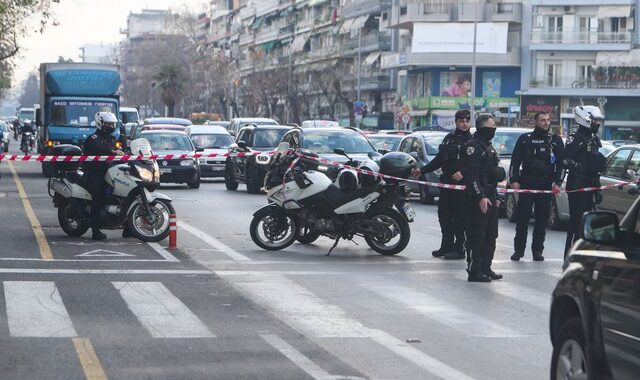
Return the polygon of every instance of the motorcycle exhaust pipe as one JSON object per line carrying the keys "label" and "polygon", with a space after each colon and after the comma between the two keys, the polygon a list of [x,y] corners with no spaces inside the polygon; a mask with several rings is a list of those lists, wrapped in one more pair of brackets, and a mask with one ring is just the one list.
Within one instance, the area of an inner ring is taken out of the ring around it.
{"label": "motorcycle exhaust pipe", "polygon": [[72,194],[72,190],[61,180],[56,178],[52,178],[50,182],[50,188],[55,192],[61,195],[66,198],[70,198]]}

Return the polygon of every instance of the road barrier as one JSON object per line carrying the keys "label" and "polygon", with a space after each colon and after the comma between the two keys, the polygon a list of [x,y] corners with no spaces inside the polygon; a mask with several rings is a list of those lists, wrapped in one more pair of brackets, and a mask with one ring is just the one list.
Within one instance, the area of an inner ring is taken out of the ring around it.
{"label": "road barrier", "polygon": [[176,214],[170,214],[169,221],[169,242],[168,249],[171,250],[176,250],[177,248],[177,218]]}

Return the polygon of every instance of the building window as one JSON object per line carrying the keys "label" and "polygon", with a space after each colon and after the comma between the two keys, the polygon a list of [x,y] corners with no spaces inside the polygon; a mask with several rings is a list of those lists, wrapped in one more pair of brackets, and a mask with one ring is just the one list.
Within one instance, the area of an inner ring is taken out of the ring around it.
{"label": "building window", "polygon": [[562,65],[561,63],[545,63],[545,82],[546,86],[551,87],[558,87],[560,84],[560,77],[561,73]]}
{"label": "building window", "polygon": [[407,15],[407,6],[402,6],[400,9],[400,15],[402,16]]}
{"label": "building window", "polygon": [[512,13],[513,11],[513,4],[511,3],[498,3],[497,6],[497,12],[500,13]]}
{"label": "building window", "polygon": [[385,21],[388,19],[388,14],[387,12],[383,12],[382,15],[382,20]]}

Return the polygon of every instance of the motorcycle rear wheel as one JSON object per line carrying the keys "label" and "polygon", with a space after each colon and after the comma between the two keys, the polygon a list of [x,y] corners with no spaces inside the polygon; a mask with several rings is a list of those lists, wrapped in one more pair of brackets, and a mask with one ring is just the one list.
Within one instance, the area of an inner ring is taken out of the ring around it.
{"label": "motorcycle rear wheel", "polygon": [[380,208],[368,213],[367,217],[368,219],[380,222],[385,225],[388,230],[388,236],[383,237],[365,236],[365,240],[370,247],[375,251],[383,255],[394,255],[404,250],[408,244],[410,239],[410,228],[408,223],[398,211],[388,208]]}
{"label": "motorcycle rear wheel", "polygon": [[[280,250],[289,246],[295,241],[299,234],[299,224],[296,218],[289,215],[283,215],[270,210],[254,216],[250,226],[250,234],[254,243],[261,248],[267,250]],[[286,223],[286,228],[283,228],[282,222]]]}
{"label": "motorcycle rear wheel", "polygon": [[58,209],[58,220],[61,227],[66,234],[73,237],[79,237],[86,233],[90,226],[88,216],[83,218],[79,217],[74,203],[66,200]]}
{"label": "motorcycle rear wheel", "polygon": [[133,237],[145,242],[157,242],[163,240],[168,236],[170,227],[169,220],[171,214],[175,214],[175,210],[171,203],[165,200],[160,199],[149,205],[152,212],[156,218],[152,225],[148,219],[143,205],[139,203],[134,206],[128,216],[128,225]]}

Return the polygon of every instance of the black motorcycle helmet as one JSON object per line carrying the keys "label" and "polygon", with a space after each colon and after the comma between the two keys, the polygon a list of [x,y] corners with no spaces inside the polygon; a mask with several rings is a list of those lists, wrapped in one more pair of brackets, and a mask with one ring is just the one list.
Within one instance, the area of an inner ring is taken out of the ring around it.
{"label": "black motorcycle helmet", "polygon": [[403,178],[409,178],[414,167],[415,167],[416,161],[411,155],[403,152],[390,152],[383,156],[380,161],[380,173],[386,175]]}

